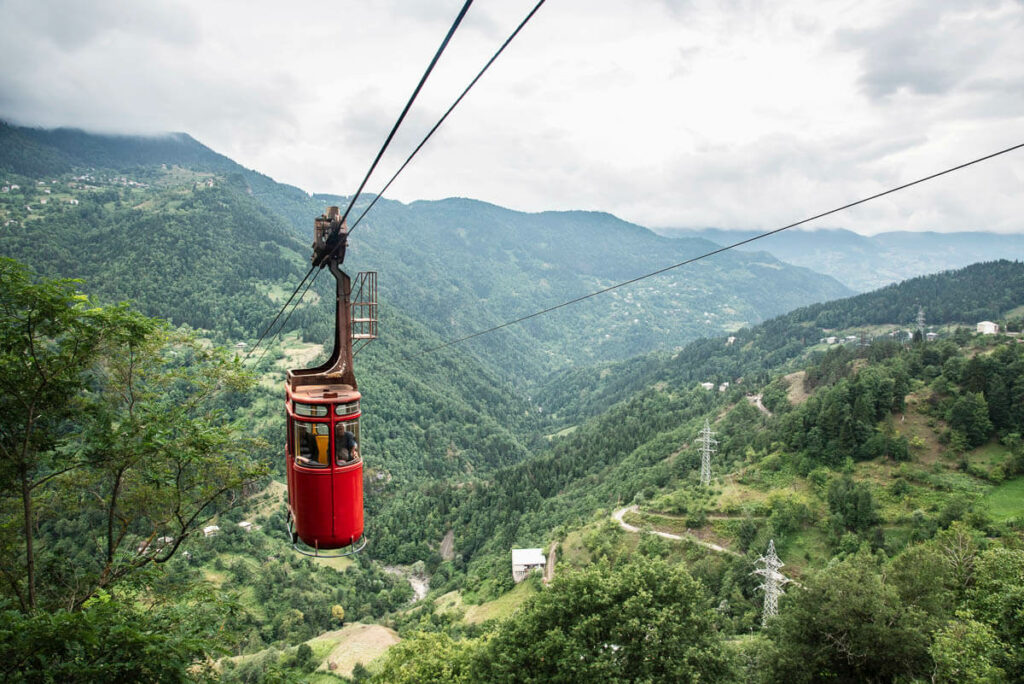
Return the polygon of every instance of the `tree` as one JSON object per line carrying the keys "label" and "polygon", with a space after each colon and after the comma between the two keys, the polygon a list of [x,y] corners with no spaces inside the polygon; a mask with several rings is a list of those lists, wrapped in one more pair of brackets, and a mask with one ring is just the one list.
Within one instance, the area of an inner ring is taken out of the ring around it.
{"label": "tree", "polygon": [[624,566],[613,566],[605,560],[583,570],[567,572],[502,625],[474,658],[475,681],[568,682],[588,680],[611,682],[657,681],[718,681],[728,674],[727,660],[701,586],[682,569],[660,560],[639,556]]}
{"label": "tree", "polygon": [[866,482],[854,482],[850,475],[835,478],[830,482],[827,494],[827,499],[834,526],[833,532],[837,537],[841,535],[843,529],[858,532],[864,532],[877,522],[877,513],[870,487]]}
{"label": "tree", "polygon": [[9,560],[2,565],[8,583],[24,610],[36,608],[36,548],[37,511],[35,507],[41,488],[75,467],[78,462],[66,462],[56,448],[90,384],[90,369],[114,347],[139,342],[154,330],[155,324],[129,312],[124,306],[105,309],[89,306],[88,300],[77,292],[75,281],[62,280],[33,283],[28,269],[13,260],[0,259],[0,465],[0,490],[19,501],[20,511],[5,497],[3,516],[6,530],[16,524],[21,531],[20,539],[15,535],[4,535],[4,556],[16,553],[19,542],[25,559],[22,566]]}
{"label": "tree", "polygon": [[[245,391],[253,381],[228,355],[130,310],[126,305],[99,307],[77,292],[75,280],[33,281],[25,266],[3,259],[0,264],[0,488],[5,495],[0,506],[0,572],[23,611],[39,606],[80,608],[89,597],[150,565],[166,563],[189,536],[220,509],[240,500],[241,488],[263,475],[265,468],[247,456],[253,445],[216,405],[226,393]],[[86,539],[102,540],[98,550],[80,541]],[[48,542],[40,550],[35,543],[39,535]]]}
{"label": "tree", "polygon": [[950,621],[944,628],[937,632],[929,651],[935,663],[933,681],[940,682],[980,684],[994,684],[1005,681],[1005,672],[996,664],[1003,653],[1003,646],[990,626],[973,619],[971,611],[958,611],[956,620]]}
{"label": "tree", "polygon": [[1024,550],[995,547],[983,552],[976,557],[973,564],[974,586],[969,590],[967,603],[973,614],[974,618],[989,625],[1007,648],[1001,663],[1006,672],[1024,672],[1024,619],[1020,619],[1024,612]]}
{"label": "tree", "polygon": [[951,428],[963,434],[971,446],[979,446],[987,441],[992,430],[992,424],[989,418],[989,409],[984,397],[980,392],[968,392],[956,400],[949,409],[948,421]]}
{"label": "tree", "polygon": [[381,665],[372,680],[390,684],[457,683],[474,681],[470,676],[470,659],[478,646],[478,640],[455,641],[446,632],[416,633],[389,649]]}
{"label": "tree", "polygon": [[331,611],[332,617],[336,620],[344,627],[345,611],[344,607],[338,604],[332,605]]}
{"label": "tree", "polygon": [[917,607],[905,605],[898,592],[878,571],[875,559],[864,549],[858,553],[807,578],[804,587],[791,590],[778,618],[769,623],[767,632],[775,644],[767,656],[771,682],[806,682],[828,680],[843,682],[879,682],[924,675],[929,668],[927,627],[924,614]]}
{"label": "tree", "polygon": [[0,609],[0,674],[3,681],[52,682],[56,681],[173,682],[212,679],[209,669],[210,657],[224,654],[217,644],[224,638],[219,607],[206,596],[187,596],[179,603],[142,606],[133,602],[114,601],[107,593],[101,593],[75,612],[60,610],[50,613],[40,611],[30,614],[8,609]]}

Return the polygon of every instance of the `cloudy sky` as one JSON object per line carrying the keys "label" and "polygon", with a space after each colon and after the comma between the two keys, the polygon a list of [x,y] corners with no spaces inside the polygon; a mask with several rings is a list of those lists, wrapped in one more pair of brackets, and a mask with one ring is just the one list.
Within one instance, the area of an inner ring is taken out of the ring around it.
{"label": "cloudy sky", "polygon": [[[781,2],[654,0],[550,0],[388,193],[401,201],[468,196],[522,210],[601,209],[650,227],[772,228],[1024,141],[1024,7],[1020,0],[861,0]],[[241,163],[310,192],[352,193],[458,10],[463,0],[227,1],[191,0],[0,0],[0,118],[27,125],[70,126],[109,132],[183,131]],[[867,233],[899,229],[1024,231],[1024,155],[1024,150],[822,222]],[[369,188],[378,188],[537,0],[476,0]]]}

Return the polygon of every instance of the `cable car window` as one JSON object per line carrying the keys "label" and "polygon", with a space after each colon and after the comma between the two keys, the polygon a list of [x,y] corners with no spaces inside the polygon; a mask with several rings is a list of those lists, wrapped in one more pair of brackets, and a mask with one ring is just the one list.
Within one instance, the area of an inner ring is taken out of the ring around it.
{"label": "cable car window", "polygon": [[336,415],[347,415],[359,412],[359,401],[354,402],[341,404],[336,405],[335,410]]}
{"label": "cable car window", "polygon": [[335,410],[336,415],[347,415],[359,412],[359,401],[336,405]]}
{"label": "cable car window", "polygon": [[335,425],[335,439],[336,461],[337,465],[342,465],[357,461],[360,457],[360,449],[358,441],[359,437],[359,429],[358,420],[340,422]]}
{"label": "cable car window", "polygon": [[300,416],[319,417],[323,417],[328,415],[328,407],[325,405],[316,405],[304,404],[296,402],[295,405],[295,413]]}
{"label": "cable car window", "polygon": [[316,468],[325,468],[329,466],[329,440],[330,430],[329,425],[296,421],[294,430],[296,459],[301,466]]}

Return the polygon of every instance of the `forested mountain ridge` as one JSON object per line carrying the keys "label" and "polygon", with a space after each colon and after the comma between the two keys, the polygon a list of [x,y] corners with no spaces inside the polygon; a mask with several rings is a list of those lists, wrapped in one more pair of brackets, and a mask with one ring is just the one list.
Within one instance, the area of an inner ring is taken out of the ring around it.
{"label": "forested mountain ridge", "polygon": [[[607,215],[591,212],[547,212],[528,215],[470,199],[407,204],[382,199],[354,233],[348,261],[352,269],[380,270],[381,297],[446,337],[469,333],[706,252],[712,247],[704,240],[672,240]],[[345,204],[345,197],[318,195],[313,197],[242,167],[182,134],[151,138],[94,135],[72,130],[43,131],[6,125],[0,128],[0,169],[6,169],[5,184],[22,186],[4,197],[0,222],[11,222],[0,236],[0,246],[17,233],[24,242],[33,239],[37,227],[64,237],[63,228],[47,226],[55,206],[40,204],[46,193],[60,192],[60,222],[73,225],[84,206],[69,203],[93,191],[94,182],[73,177],[103,178],[111,209],[118,200],[142,215],[164,212],[169,203],[150,195],[182,174],[177,168],[198,176],[197,193],[210,182],[225,196],[209,199],[230,204],[230,216],[205,215],[197,224],[233,237],[237,267],[262,277],[261,245],[244,243],[249,220],[268,226],[283,240],[289,231],[302,243],[310,238],[312,221],[329,204]],[[541,376],[565,364],[621,358],[752,323],[806,303],[849,293],[835,281],[762,255],[725,254],[568,308],[558,318],[541,318],[470,343],[470,348],[496,369],[517,378]],[[147,293],[136,293],[121,281],[143,279],[127,260],[106,279],[104,294],[122,298],[135,294],[148,312]],[[327,335],[317,308],[305,305],[289,320],[290,329],[301,329],[307,340],[320,341]],[[106,232],[97,257],[131,252],[120,220],[131,212],[109,213],[98,222],[119,221],[119,227]],[[275,300],[249,303],[247,319],[215,327],[254,335],[259,328],[250,319],[273,315]],[[21,249],[11,252],[48,273],[69,274],[67,259],[54,266],[48,252],[34,253]],[[169,297],[161,301],[161,315],[204,328],[206,317],[191,319],[192,305],[175,310]],[[189,212],[210,207],[179,197],[173,207],[182,222],[190,221]],[[197,250],[194,259],[204,259],[207,248],[200,239],[190,246],[174,234],[176,248]],[[363,197],[353,211],[353,222],[370,200]],[[295,283],[303,272],[299,258],[293,267]],[[282,288],[276,281],[265,286],[273,296]],[[193,186],[184,183],[177,191],[187,196]],[[318,281],[315,291],[326,294],[324,283]],[[212,260],[230,258],[221,250]],[[233,277],[224,286],[241,284]],[[236,229],[218,224],[229,220]]]}
{"label": "forested mountain ridge", "polygon": [[[565,428],[548,451],[502,471],[474,492],[473,515],[462,515],[463,520],[491,519],[461,545],[469,553],[513,543],[527,543],[528,529],[540,534],[554,520],[570,514],[583,515],[615,500],[629,500],[646,486],[665,483],[681,464],[662,459],[692,437],[683,437],[679,428],[745,395],[760,392],[783,374],[801,368],[834,346],[819,343],[823,330],[814,323],[823,316],[846,327],[874,322],[881,300],[916,302],[923,291],[933,295],[929,305],[936,310],[936,323],[957,322],[993,301],[1007,311],[1024,304],[1024,262],[997,262],[911,280],[873,293],[801,309],[738,333],[732,343],[722,338],[695,341],[671,357],[657,355],[607,367],[570,372],[554,381],[541,397],[556,415],[551,429]],[[884,332],[873,341],[879,350],[908,340],[906,333],[894,338]],[[959,314],[946,299],[966,305],[967,314]],[[441,508],[457,507],[448,493],[441,500]],[[435,529],[425,531],[428,537],[444,534],[439,520]],[[409,494],[398,506],[412,505],[418,498]],[[699,383],[713,381],[714,391],[704,390]],[[509,510],[522,511],[522,517],[508,517]],[[721,383],[731,383],[726,391],[716,391]],[[691,451],[684,461],[692,466],[694,456]],[[530,509],[543,504],[547,513]],[[465,490],[453,496],[465,499]],[[379,522],[390,524],[385,514]]]}
{"label": "forested mountain ridge", "polygon": [[[765,251],[788,263],[807,267],[829,275],[858,291],[868,291],[913,277],[943,270],[960,268],[972,263],[1024,255],[1024,237],[1019,234],[992,233],[981,230],[951,233],[895,231],[866,236],[841,229],[818,229],[814,230],[792,230],[737,248],[743,251]],[[660,234],[673,237],[702,237],[723,246],[754,237],[758,232],[738,230],[658,228]]]}
{"label": "forested mountain ridge", "polygon": [[[606,214],[591,212],[548,212],[525,214],[466,198],[406,204],[382,200],[353,235],[352,263],[376,265],[382,273],[381,295],[419,312],[422,321],[448,337],[459,337],[704,253],[714,248],[704,240],[670,240]],[[677,346],[694,337],[734,329],[807,302],[848,294],[846,289],[807,270],[791,268],[770,257],[725,254],[580,303],[561,311],[558,317],[541,317],[471,342],[469,348],[495,365],[535,377],[566,364],[625,358],[657,348]],[[316,195],[314,201],[338,203],[344,198]]]}
{"label": "forested mountain ridge", "polygon": [[[512,584],[506,567],[508,547],[556,548],[562,573],[577,565],[596,573],[588,590],[598,594],[640,556],[667,558],[700,579],[707,594],[700,605],[715,609],[718,633],[734,636],[733,671],[723,681],[892,681],[940,673],[939,679],[958,681],[968,672],[988,672],[992,681],[1020,681],[1019,622],[1006,616],[1024,608],[1024,553],[1020,552],[1024,463],[1024,347],[1017,334],[985,337],[963,327],[940,325],[936,342],[878,333],[868,344],[819,345],[815,319],[825,310],[842,322],[871,321],[870,308],[854,300],[753,328],[746,339],[697,341],[686,349],[744,349],[725,371],[712,353],[701,356],[692,372],[658,376],[655,385],[619,394],[606,410],[552,437],[552,448],[469,488],[424,491],[403,501],[407,519],[422,505],[449,512],[456,548],[468,560],[466,580],[439,586],[478,596]],[[463,637],[444,602],[422,608],[418,622],[396,621],[411,639],[378,666],[386,681],[415,681],[397,672],[428,672],[444,656],[467,677],[501,668],[487,663],[498,649],[540,680],[544,664],[526,662],[504,641],[551,609],[545,592],[497,629],[494,641]],[[1007,306],[1000,317],[1019,331],[1024,293],[1019,280],[1024,264],[998,261],[886,289],[885,297],[900,299],[933,287],[934,307],[949,323],[973,316],[980,300]],[[759,628],[763,598],[751,574],[771,539],[785,563],[784,574],[800,581],[780,601],[780,616],[754,637],[741,636]],[[711,487],[700,486],[697,433],[706,419],[717,438]],[[809,356],[771,353],[784,349],[786,323],[815,336]],[[715,371],[743,373],[744,382],[721,391],[703,389],[695,378]],[[576,633],[569,641],[599,659],[601,639],[617,633],[609,624],[595,641]],[[970,283],[977,301],[942,298]],[[415,635],[416,628],[454,636],[437,655],[438,636]],[[603,606],[587,624],[596,624],[615,609]],[[593,562],[608,562],[614,569],[602,577]],[[441,535],[446,525],[442,515],[428,535]],[[453,568],[440,562],[437,575],[448,580]],[[957,301],[968,306],[962,315],[951,304]],[[608,516],[616,508],[622,525]],[[393,524],[387,509],[380,522]]]}
{"label": "forested mountain ridge", "polygon": [[[353,237],[348,265],[381,270],[382,340],[362,352],[368,421],[387,420],[389,427],[378,431],[379,467],[399,479],[507,464],[523,456],[536,437],[520,433],[530,400],[522,391],[525,377],[537,377],[571,359],[620,358],[659,344],[677,344],[704,331],[716,331],[842,289],[832,281],[764,259],[725,260],[702,267],[699,286],[683,281],[610,296],[581,306],[567,319],[552,317],[501,333],[473,349],[479,358],[455,348],[424,359],[415,355],[453,336],[574,294],[586,292],[673,258],[681,259],[708,248],[704,241],[671,241],[605,214],[557,211],[531,216],[466,199],[404,204],[383,200]],[[345,198],[309,195],[241,167],[183,134],[151,138],[94,135],[72,130],[50,131],[0,126],[0,166],[8,192],[0,194],[0,248],[47,276],[83,277],[88,290],[107,302],[131,299],[140,311],[199,329],[218,342],[253,341],[305,273],[311,220],[329,203],[342,203]],[[308,342],[322,343],[329,338],[330,318],[322,305],[333,285],[321,277],[287,324]],[[270,444],[278,444],[280,427],[272,388],[261,385],[257,426]],[[466,425],[491,426],[485,439],[474,439]],[[746,283],[744,297],[729,293],[733,283]],[[362,199],[354,216],[371,200]]]}
{"label": "forested mountain ridge", "polygon": [[901,329],[903,337],[915,330],[918,311],[924,312],[926,325],[937,328],[962,325],[971,328],[980,320],[997,320],[1019,305],[1024,287],[1024,262],[1003,260],[915,278],[868,293],[800,308],[748,329],[736,331],[731,339],[722,337],[697,340],[675,354],[656,353],[613,364],[572,369],[554,377],[534,395],[547,413],[565,413],[564,421],[573,422],[579,414],[592,415],[620,397],[654,386],[657,382],[712,382],[718,384],[744,378],[755,381],[769,371],[784,369],[786,363],[820,349],[820,339],[839,334],[872,337]]}

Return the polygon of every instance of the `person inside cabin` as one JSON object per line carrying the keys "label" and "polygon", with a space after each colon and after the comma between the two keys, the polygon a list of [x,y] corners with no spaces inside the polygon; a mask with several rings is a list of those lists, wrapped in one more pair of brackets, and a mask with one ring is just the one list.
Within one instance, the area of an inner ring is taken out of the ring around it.
{"label": "person inside cabin", "polygon": [[325,425],[298,423],[297,427],[299,439],[299,450],[298,459],[302,465],[309,467],[324,467],[328,465],[327,436],[329,427]]}
{"label": "person inside cabin", "polygon": [[314,460],[314,456],[317,452],[317,444],[311,430],[304,426],[300,430],[300,451],[299,455],[302,460],[306,462]]}
{"label": "person inside cabin", "polygon": [[348,463],[358,459],[358,444],[355,435],[345,424],[339,423],[336,427],[336,446],[338,463]]}

